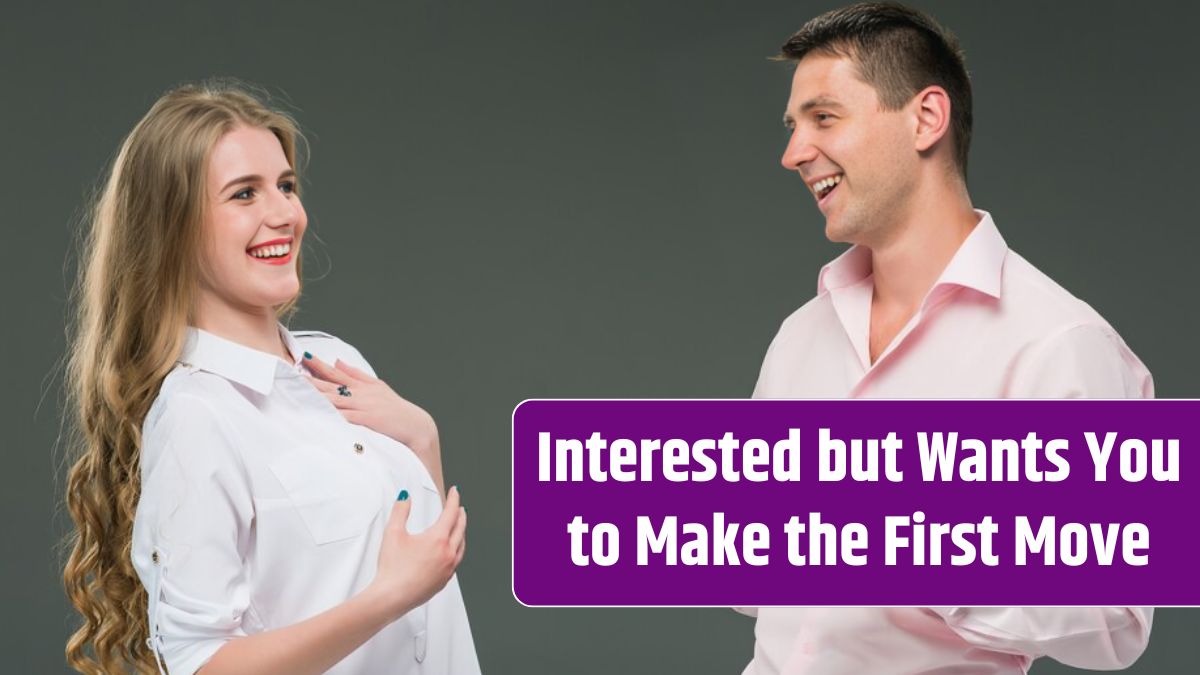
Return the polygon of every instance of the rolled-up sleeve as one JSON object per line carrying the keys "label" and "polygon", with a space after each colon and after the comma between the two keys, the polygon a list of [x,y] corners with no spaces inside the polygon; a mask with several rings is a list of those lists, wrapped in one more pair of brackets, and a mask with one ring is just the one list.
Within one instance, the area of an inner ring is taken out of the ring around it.
{"label": "rolled-up sleeve", "polygon": [[226,641],[246,634],[241,627],[250,602],[245,560],[254,508],[249,482],[234,441],[220,417],[204,399],[194,395],[178,393],[170,397],[144,433],[141,462],[142,490],[135,518],[132,558],[147,593],[151,646],[172,675],[191,675],[207,662]]}
{"label": "rolled-up sleeve", "polygon": [[1097,670],[1110,670],[1124,668],[1136,661],[1148,644],[1154,608],[1134,607],[935,607],[930,609],[942,617],[950,628],[967,642],[992,650],[1032,657],[1048,656],[1066,665]]}

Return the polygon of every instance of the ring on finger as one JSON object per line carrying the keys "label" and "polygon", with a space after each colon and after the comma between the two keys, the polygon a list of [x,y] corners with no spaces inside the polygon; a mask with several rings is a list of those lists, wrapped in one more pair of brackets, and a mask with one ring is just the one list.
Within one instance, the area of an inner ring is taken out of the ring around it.
{"label": "ring on finger", "polygon": [[343,384],[338,386],[337,392],[340,396],[349,397],[352,395],[349,387]]}

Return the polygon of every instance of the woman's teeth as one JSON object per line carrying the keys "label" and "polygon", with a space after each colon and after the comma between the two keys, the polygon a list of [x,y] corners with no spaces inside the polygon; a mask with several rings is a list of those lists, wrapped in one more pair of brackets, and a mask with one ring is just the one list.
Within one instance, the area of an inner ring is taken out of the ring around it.
{"label": "woman's teeth", "polygon": [[819,198],[823,198],[831,189],[840,183],[843,177],[842,173],[821,180],[814,184],[813,188]]}
{"label": "woman's teeth", "polygon": [[249,251],[250,255],[260,258],[282,257],[290,253],[291,248],[289,243],[259,247]]}

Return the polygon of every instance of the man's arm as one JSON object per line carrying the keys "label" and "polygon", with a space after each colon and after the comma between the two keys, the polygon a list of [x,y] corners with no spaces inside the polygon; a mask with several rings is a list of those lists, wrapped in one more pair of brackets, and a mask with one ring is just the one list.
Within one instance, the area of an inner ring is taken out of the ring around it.
{"label": "man's arm", "polygon": [[951,629],[969,643],[991,650],[1036,657],[1045,655],[1069,666],[1105,670],[1125,668],[1137,660],[1148,644],[1154,608],[1087,607],[934,607],[929,609],[943,618]]}
{"label": "man's arm", "polygon": [[1112,329],[1104,325],[1088,323],[1075,325],[1048,336],[1028,348],[1009,373],[1005,398],[1095,398],[1110,399],[1154,397],[1153,379],[1147,368]]}
{"label": "man's arm", "polygon": [[[968,642],[993,650],[1036,657],[1045,655],[1071,666],[1095,669],[1119,669],[1131,665],[1147,647],[1154,608],[1118,607],[937,607],[929,608],[943,618],[949,627]],[[1152,375],[1115,332],[1103,324],[1079,324],[1053,334],[1030,347],[1011,372],[1007,394],[1010,398],[1101,398],[1105,399],[1154,398]]]}

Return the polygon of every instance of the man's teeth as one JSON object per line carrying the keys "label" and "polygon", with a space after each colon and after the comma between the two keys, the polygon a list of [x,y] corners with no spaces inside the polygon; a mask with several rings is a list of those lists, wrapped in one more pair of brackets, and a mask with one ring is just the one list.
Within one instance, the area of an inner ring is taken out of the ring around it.
{"label": "man's teeth", "polygon": [[822,196],[835,186],[841,182],[843,175],[840,174],[820,180],[813,185],[813,189],[818,195]]}
{"label": "man's teeth", "polygon": [[269,246],[258,247],[249,251],[250,255],[260,258],[279,257],[286,255],[290,252],[290,244],[285,243]]}

